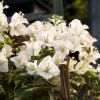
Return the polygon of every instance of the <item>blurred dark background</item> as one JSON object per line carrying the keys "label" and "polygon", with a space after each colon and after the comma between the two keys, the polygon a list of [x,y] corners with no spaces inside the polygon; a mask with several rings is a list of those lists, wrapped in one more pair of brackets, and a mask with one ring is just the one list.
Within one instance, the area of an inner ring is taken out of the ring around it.
{"label": "blurred dark background", "polygon": [[[12,16],[14,12],[18,12],[21,11],[25,14],[29,15],[30,13],[30,15],[33,14],[33,19],[29,17],[31,17],[32,16],[28,16],[28,18],[30,21],[38,19],[41,20],[49,17],[45,15],[50,15],[54,14],[63,15],[67,21],[71,21],[72,19],[77,18],[85,22],[86,24],[87,20],[88,17],[86,16],[88,15],[87,12],[87,1],[85,0],[4,0],[4,3],[8,5],[9,5],[9,9],[5,10],[6,15],[8,16]],[[37,15],[39,16],[36,16]],[[42,16],[44,17],[41,17]]]}
{"label": "blurred dark background", "polygon": [[25,15],[26,18],[31,22],[35,21],[36,20],[45,20],[49,17],[50,17],[54,14],[60,15],[65,17],[64,18],[67,22],[67,23],[74,19],[76,19],[76,18],[81,20],[82,22],[83,23],[88,24],[90,28],[89,30],[92,36],[96,37],[98,40],[99,41],[95,44],[100,50],[100,27],[99,29],[100,25],[100,0],[4,0],[4,4],[5,4],[9,5],[9,9],[8,9],[4,11],[9,18],[15,13],[13,12],[17,12],[22,11]]}

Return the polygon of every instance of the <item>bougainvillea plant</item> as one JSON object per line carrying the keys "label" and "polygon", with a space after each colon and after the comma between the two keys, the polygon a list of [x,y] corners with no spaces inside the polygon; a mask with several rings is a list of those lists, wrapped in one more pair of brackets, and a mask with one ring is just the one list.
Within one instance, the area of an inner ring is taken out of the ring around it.
{"label": "bougainvillea plant", "polygon": [[16,11],[14,14],[11,18],[11,21],[8,23],[6,15],[3,12],[4,9],[9,7],[7,6],[3,6],[3,2],[0,2],[0,100],[60,100],[60,86],[61,88],[60,81],[60,72],[59,65],[63,63],[64,64],[65,63],[64,59],[67,57],[70,57],[69,67],[70,79],[70,86],[71,100],[100,100],[100,69],[99,64],[96,64],[96,60],[100,57],[100,55],[97,48],[93,45],[97,40],[93,37],[92,37],[88,31],[88,26],[84,24],[82,24],[80,20],[76,19],[72,20],[69,24],[66,24],[65,20],[63,20],[63,17],[54,15],[47,21],[36,21],[30,24],[26,18],[24,18],[24,14],[21,12],[17,13]]}

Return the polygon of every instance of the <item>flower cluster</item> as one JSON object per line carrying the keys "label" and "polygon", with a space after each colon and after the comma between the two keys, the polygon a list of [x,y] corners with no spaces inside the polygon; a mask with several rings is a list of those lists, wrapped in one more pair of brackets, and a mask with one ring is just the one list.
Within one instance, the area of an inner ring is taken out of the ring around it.
{"label": "flower cluster", "polygon": [[[30,24],[26,18],[24,18],[24,14],[21,12],[17,13],[17,11],[11,18],[11,22],[9,23],[7,22],[7,18],[5,14],[3,13],[3,9],[9,7],[7,6],[3,7],[2,3],[4,2],[0,3],[0,45],[1,49],[0,54],[0,72],[8,72],[9,70],[8,62],[9,60],[13,62],[17,68],[21,69],[25,68],[26,71],[31,75],[38,75],[46,79],[53,78],[51,77],[57,76],[60,74],[59,65],[64,62],[64,60],[68,55],[70,58],[69,71],[71,72],[75,72],[78,74],[83,74],[87,72],[88,70],[97,73],[100,73],[100,68],[95,69],[92,65],[92,63],[97,63],[95,62],[99,57],[100,59],[100,55],[97,49],[93,44],[93,43],[97,41],[96,39],[91,36],[87,30],[88,26],[81,23],[81,21],[77,19],[72,20],[67,26],[66,23],[61,16],[54,16],[48,21],[36,21]],[[13,45],[17,43],[21,40],[19,40],[20,36],[22,38],[21,44],[16,47],[16,46]],[[16,37],[18,41],[13,41]],[[24,38],[26,39],[24,41],[23,38]]]}

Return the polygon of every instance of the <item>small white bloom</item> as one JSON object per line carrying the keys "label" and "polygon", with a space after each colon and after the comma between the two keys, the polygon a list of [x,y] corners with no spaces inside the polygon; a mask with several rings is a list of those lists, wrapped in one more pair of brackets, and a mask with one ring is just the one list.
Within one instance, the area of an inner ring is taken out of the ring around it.
{"label": "small white bloom", "polygon": [[48,22],[46,22],[42,25],[44,25],[44,30],[47,31],[48,30],[55,29],[54,25]]}
{"label": "small white bloom", "polygon": [[11,29],[10,30],[10,35],[13,37],[14,36],[27,35],[28,34],[28,30],[26,26],[23,24],[14,25],[15,23],[12,25],[14,26],[10,25]]}
{"label": "small white bloom", "polygon": [[3,42],[4,44],[4,36],[3,38],[2,34],[0,34],[0,42]]}
{"label": "small white bloom", "polygon": [[82,30],[82,34],[78,37],[80,38],[80,43],[84,45],[85,46],[89,47],[89,46],[93,45],[93,43],[97,41],[97,39],[92,37],[89,33],[88,31],[84,30],[83,32]]}
{"label": "small white bloom", "polygon": [[14,62],[14,63],[17,68],[21,68],[19,67],[23,68],[25,63],[29,61],[31,57],[24,54],[28,54],[23,51],[21,53],[20,51],[17,55],[17,56],[11,58],[10,60],[13,62]]}
{"label": "small white bloom", "polygon": [[92,70],[94,68],[92,66],[87,63],[83,61],[80,62],[79,61],[75,67],[75,72],[79,74],[84,74],[88,71]]}
{"label": "small white bloom", "polygon": [[[41,42],[49,44],[51,42],[53,42],[55,35],[53,31],[51,30],[47,30],[49,31],[44,31],[39,34],[36,34],[35,36],[37,41],[41,41]],[[52,35],[52,33],[53,33],[53,34]]]}
{"label": "small white bloom", "polygon": [[43,59],[38,66],[37,74],[43,77],[43,78],[48,79],[56,76],[60,74],[60,71],[57,65],[54,64],[51,57],[49,56],[48,56],[44,58]]}
{"label": "small white bloom", "polygon": [[11,29],[10,30],[10,35],[13,36],[27,35],[28,33],[28,28],[23,24],[28,24],[28,22],[24,17],[23,19],[23,14],[21,13],[16,13],[12,16],[11,21],[9,25]]}
{"label": "small white bloom", "polygon": [[62,54],[61,51],[56,51],[53,57],[52,58],[53,62],[57,65],[58,65],[64,60],[65,56],[65,55]]}
{"label": "small white bloom", "polygon": [[4,1],[3,1],[1,2],[0,3],[0,13],[2,13],[4,9],[6,9],[10,7],[7,5],[3,6]]}
{"label": "small white bloom", "polygon": [[0,13],[0,31],[6,31],[6,30],[8,26],[7,18],[5,14],[4,13]]}
{"label": "small white bloom", "polygon": [[69,66],[69,70],[70,72],[74,72],[75,70],[75,68],[74,68],[77,63],[77,62],[74,58],[70,58]]}
{"label": "small white bloom", "polygon": [[10,57],[13,53],[12,52],[12,47],[9,45],[5,44],[3,48],[2,49],[3,54],[4,53],[6,57]]}
{"label": "small white bloom", "polygon": [[8,26],[7,18],[5,14],[3,12],[4,8],[5,9],[9,7],[7,5],[3,6],[3,2],[4,1],[0,2],[0,31],[5,31]]}
{"label": "small white bloom", "polygon": [[32,55],[37,56],[39,55],[37,54],[39,54],[41,50],[42,42],[38,41],[27,41],[23,42],[26,44],[26,50],[29,51]]}
{"label": "small white bloom", "polygon": [[56,40],[52,42],[51,41],[51,46],[53,46],[55,50],[56,51],[60,50],[64,55],[68,55],[70,50],[72,50],[73,46],[73,44],[69,41],[65,40],[67,41],[60,40]]}
{"label": "small white bloom", "polygon": [[32,37],[36,34],[37,34],[43,31],[44,29],[43,23],[39,21],[37,21],[28,26],[29,32],[29,36]]}
{"label": "small white bloom", "polygon": [[[96,60],[100,58],[100,54],[97,49],[93,46],[91,46],[91,47],[83,49],[83,51],[79,53],[79,59],[82,60],[83,60],[87,63],[92,63],[96,64]],[[85,51],[85,49],[86,49],[86,50]]]}
{"label": "small white bloom", "polygon": [[70,39],[68,39],[73,45],[72,52],[78,51],[81,52],[82,50],[83,45],[80,44],[80,40],[79,36],[74,36],[74,35],[68,38]]}
{"label": "small white bloom", "polygon": [[65,22],[58,24],[58,26],[56,26],[57,31],[61,31],[59,32],[63,33],[65,32],[68,31],[68,27],[67,27]]}
{"label": "small white bloom", "polygon": [[81,34],[82,31],[89,28],[88,27],[87,25],[82,25],[81,21],[77,19],[75,19],[73,20],[69,23],[69,28],[72,33],[73,31],[73,33],[78,35]]}
{"label": "small white bloom", "polygon": [[3,53],[4,52],[0,52],[0,72],[8,72],[8,61],[6,57]]}
{"label": "small white bloom", "polygon": [[38,70],[37,64],[37,60],[33,61],[35,62],[27,62],[25,63],[26,69],[28,73],[28,74],[33,75],[37,74],[37,68]]}
{"label": "small white bloom", "polygon": [[23,24],[24,23],[28,24],[28,22],[26,18],[24,18],[24,14],[22,12],[16,13],[18,12],[14,13],[14,14],[11,19],[11,22],[16,22],[17,26],[19,24]]}

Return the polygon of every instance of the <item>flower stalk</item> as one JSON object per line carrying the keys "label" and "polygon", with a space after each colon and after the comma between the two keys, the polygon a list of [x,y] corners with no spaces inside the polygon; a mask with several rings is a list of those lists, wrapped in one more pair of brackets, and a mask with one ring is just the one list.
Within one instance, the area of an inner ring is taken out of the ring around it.
{"label": "flower stalk", "polygon": [[60,67],[60,72],[61,86],[61,96],[62,100],[71,100],[70,97],[70,85],[69,78],[70,80],[69,67],[69,63],[70,59],[68,56],[65,60],[67,61],[67,64],[61,64]]}

